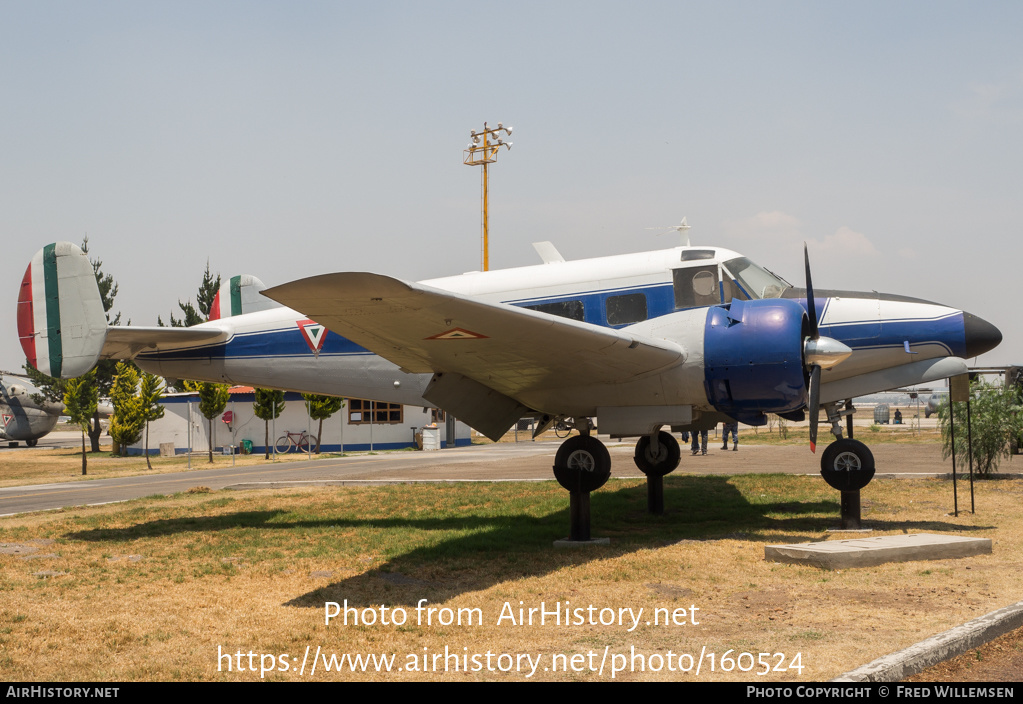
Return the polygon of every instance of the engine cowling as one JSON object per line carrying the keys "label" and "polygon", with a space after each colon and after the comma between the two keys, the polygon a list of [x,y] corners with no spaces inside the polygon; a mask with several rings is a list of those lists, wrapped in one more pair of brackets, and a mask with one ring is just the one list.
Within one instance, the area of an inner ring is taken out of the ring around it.
{"label": "engine cowling", "polygon": [[787,299],[767,299],[744,302],[733,300],[729,308],[717,307],[710,309],[706,318],[704,344],[705,386],[707,397],[715,409],[747,424],[762,425],[766,422],[766,413],[786,413],[798,410],[806,405],[807,379],[803,357],[803,347],[808,325],[806,312],[797,302]]}

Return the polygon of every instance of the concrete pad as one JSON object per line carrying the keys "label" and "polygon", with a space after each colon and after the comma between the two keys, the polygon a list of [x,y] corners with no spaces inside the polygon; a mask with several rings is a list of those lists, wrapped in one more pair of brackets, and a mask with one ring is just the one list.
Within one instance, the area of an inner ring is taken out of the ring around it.
{"label": "concrete pad", "polygon": [[890,562],[958,558],[992,553],[992,543],[990,539],[932,534],[910,534],[788,545],[765,546],[765,560],[796,564],[806,564],[827,569],[837,569],[872,566]]}

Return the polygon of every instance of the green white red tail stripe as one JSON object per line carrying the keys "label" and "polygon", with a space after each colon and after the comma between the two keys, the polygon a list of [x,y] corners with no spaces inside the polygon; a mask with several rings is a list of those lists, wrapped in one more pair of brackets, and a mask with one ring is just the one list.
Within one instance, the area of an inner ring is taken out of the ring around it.
{"label": "green white red tail stripe", "polygon": [[233,316],[241,315],[243,311],[241,290],[242,286],[242,275],[236,275],[227,282],[221,285],[216,294],[210,310],[209,320],[216,320]]}
{"label": "green white red tail stripe", "polygon": [[29,363],[43,373],[54,377],[73,378],[87,372],[97,361],[106,336],[106,320],[91,263],[78,247],[72,243],[62,242],[46,246],[34,256],[24,276],[19,293],[17,317],[19,338]]}

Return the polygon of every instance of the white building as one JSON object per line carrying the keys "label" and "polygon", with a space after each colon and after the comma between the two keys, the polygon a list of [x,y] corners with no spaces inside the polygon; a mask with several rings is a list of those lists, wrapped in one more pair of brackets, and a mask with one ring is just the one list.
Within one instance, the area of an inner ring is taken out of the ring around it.
{"label": "white building", "polygon": [[[433,423],[438,430],[441,448],[471,444],[471,429],[461,421],[447,419],[442,411],[414,406],[404,406],[360,399],[346,399],[343,408],[323,423],[321,452],[340,452],[400,449],[416,446],[415,434]],[[209,422],[200,414],[198,393],[168,394],[160,400],[165,409],[164,417],[149,424],[149,454],[159,453],[161,444],[172,443],[176,453],[205,451],[208,447]],[[248,445],[253,453],[265,453],[265,423],[253,413],[254,391],[251,387],[232,387],[225,412],[213,421],[214,451],[220,453],[226,447]],[[309,419],[301,394],[285,393],[285,407],[280,417],[270,422],[270,445],[290,431],[296,439],[304,431],[316,437],[320,421]],[[128,448],[129,454],[144,454],[145,432],[144,431],[142,440]]]}

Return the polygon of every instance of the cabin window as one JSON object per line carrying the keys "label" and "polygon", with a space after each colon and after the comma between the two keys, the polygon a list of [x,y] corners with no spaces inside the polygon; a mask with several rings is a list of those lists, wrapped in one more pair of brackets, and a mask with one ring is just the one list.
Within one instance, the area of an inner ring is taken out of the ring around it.
{"label": "cabin window", "polygon": [[609,296],[606,300],[606,319],[608,325],[624,325],[643,321],[647,319],[647,302],[645,293],[634,293],[614,296]]}
{"label": "cabin window", "polygon": [[584,306],[582,300],[565,300],[533,305],[524,306],[525,308],[548,314],[566,318],[578,321],[584,321]]}
{"label": "cabin window", "polygon": [[673,277],[675,304],[676,309],[715,305],[721,303],[718,286],[717,265],[674,269]]}
{"label": "cabin window", "polygon": [[358,399],[348,399],[348,412],[349,424],[399,424],[403,422],[403,406],[399,404],[394,404],[377,401]]}

